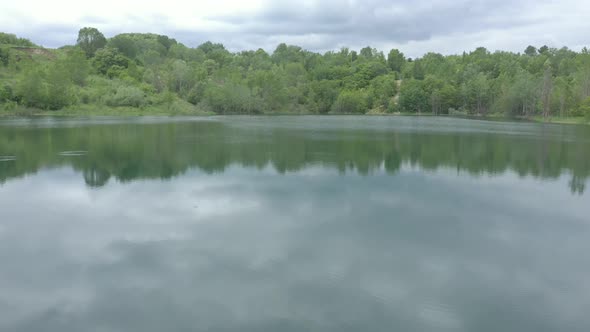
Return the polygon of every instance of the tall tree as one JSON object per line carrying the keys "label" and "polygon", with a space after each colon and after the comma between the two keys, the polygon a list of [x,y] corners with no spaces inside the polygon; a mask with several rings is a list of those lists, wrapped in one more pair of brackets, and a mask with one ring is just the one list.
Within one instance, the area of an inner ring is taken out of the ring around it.
{"label": "tall tree", "polygon": [[562,118],[564,116],[566,109],[566,105],[571,95],[571,88],[570,83],[568,79],[564,77],[558,77],[555,82],[555,94],[558,99],[559,103],[559,114]]}
{"label": "tall tree", "polygon": [[544,54],[548,53],[549,49],[550,48],[546,45],[543,46],[538,49],[538,53],[540,54]]}
{"label": "tall tree", "polygon": [[551,98],[553,87],[552,68],[548,59],[545,64],[545,71],[544,69],[542,88],[541,95],[541,99],[543,110],[543,117],[546,118],[549,116],[551,105]]}
{"label": "tall tree", "polygon": [[396,72],[401,73],[402,68],[406,60],[404,54],[397,49],[392,49],[389,53],[387,59],[387,63],[389,67],[391,70]]}
{"label": "tall tree", "polygon": [[529,56],[533,56],[537,54],[537,50],[534,46],[530,45],[525,49],[524,53]]}
{"label": "tall tree", "polygon": [[77,45],[86,53],[87,57],[92,57],[98,49],[102,48],[106,45],[107,41],[105,37],[98,29],[91,27],[85,27],[80,29],[78,34]]}

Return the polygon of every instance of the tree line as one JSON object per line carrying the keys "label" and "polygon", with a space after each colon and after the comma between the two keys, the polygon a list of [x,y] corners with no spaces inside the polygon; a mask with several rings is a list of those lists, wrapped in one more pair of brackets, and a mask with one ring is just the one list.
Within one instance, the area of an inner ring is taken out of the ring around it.
{"label": "tree line", "polygon": [[28,40],[0,32],[0,105],[7,111],[21,107],[49,110],[56,110],[84,106],[134,108],[158,107],[172,112],[176,110],[203,111],[219,114],[305,113],[326,114],[405,113],[467,115],[504,115],[512,117],[550,116],[575,117],[590,116],[590,51],[585,48],[578,53],[567,48],[535,47],[529,46],[521,53],[498,51],[492,52],[482,47],[468,53],[446,56],[432,52],[415,59],[406,57],[400,50],[394,49],[386,54],[368,46],[357,52],[346,48],[321,54],[307,51],[298,46],[279,44],[271,54],[262,49],[231,53],[221,44],[206,42],[192,49],[167,36],[152,34],[126,33],[107,38],[97,29],[88,27],[80,30],[76,44],[44,52]]}

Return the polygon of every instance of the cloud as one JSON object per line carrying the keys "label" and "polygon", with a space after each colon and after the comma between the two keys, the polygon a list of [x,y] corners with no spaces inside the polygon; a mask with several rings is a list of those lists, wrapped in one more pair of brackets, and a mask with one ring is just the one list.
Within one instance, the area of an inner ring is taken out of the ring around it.
{"label": "cloud", "polygon": [[256,0],[252,1],[224,0],[188,2],[177,0],[158,2],[105,0],[98,4],[60,0],[49,2],[36,0],[25,2],[4,2],[0,7],[0,30],[19,34],[47,47],[53,47],[74,43],[78,29],[83,26],[95,26],[110,36],[123,32],[151,32],[167,34],[190,46],[195,46],[207,40],[224,43],[230,50],[256,49],[261,47],[270,51],[280,42],[294,43],[314,51],[333,50],[345,46],[357,49],[369,45],[385,51],[395,46],[414,58],[430,50],[445,53],[457,53],[483,46],[493,50],[500,49],[521,51],[529,44],[537,45],[548,44],[555,47],[566,46],[579,50],[587,41],[584,31],[590,30],[590,7],[585,0],[566,0],[558,2],[547,0],[497,0],[493,1],[475,0],[392,0],[320,0],[286,1]]}
{"label": "cloud", "polygon": [[[553,204],[563,197],[562,183],[520,179],[513,172],[495,178],[466,178],[445,170],[429,173],[404,167],[396,177],[381,172],[368,177],[351,174],[343,178],[337,171],[312,166],[296,173],[281,175],[269,168],[258,170],[234,166],[222,174],[209,175],[195,170],[169,181],[112,182],[99,190],[88,189],[73,170],[65,167],[7,183],[0,192],[3,231],[0,235],[0,311],[0,329],[15,331],[121,330],[130,331],[277,331],[324,330],[328,331],[389,330],[417,331],[438,330],[473,331],[519,330],[553,331],[565,326],[582,330],[590,326],[583,308],[590,302],[590,292],[585,279],[589,270],[575,258],[588,249],[585,201],[570,200],[556,208]],[[21,192],[31,193],[26,200],[34,209],[22,206]],[[456,201],[468,208],[457,211]],[[428,202],[429,209],[423,209],[420,202]]]}

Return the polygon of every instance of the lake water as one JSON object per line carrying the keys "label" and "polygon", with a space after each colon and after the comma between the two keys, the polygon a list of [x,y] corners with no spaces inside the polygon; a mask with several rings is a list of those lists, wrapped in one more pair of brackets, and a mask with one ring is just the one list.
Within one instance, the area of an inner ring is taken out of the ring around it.
{"label": "lake water", "polygon": [[227,331],[590,331],[590,194],[590,127],[413,117],[309,117],[273,117],[30,119],[0,120],[0,331],[84,332]]}

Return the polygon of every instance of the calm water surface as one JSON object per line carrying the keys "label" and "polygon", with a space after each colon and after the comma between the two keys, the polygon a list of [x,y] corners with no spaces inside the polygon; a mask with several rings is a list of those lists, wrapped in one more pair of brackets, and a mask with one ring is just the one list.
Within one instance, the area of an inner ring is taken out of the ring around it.
{"label": "calm water surface", "polygon": [[587,190],[590,174],[590,131],[588,127],[476,121],[438,118],[366,117],[218,117],[210,118],[68,119],[0,120],[0,331],[78,332],[83,331],[469,331],[590,331],[590,198]]}

